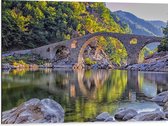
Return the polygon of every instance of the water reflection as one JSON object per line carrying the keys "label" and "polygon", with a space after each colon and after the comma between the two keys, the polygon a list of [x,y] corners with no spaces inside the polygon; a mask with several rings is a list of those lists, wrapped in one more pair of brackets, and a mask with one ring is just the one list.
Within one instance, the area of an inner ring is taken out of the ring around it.
{"label": "water reflection", "polygon": [[[52,98],[62,105],[66,112],[65,121],[86,121],[90,120],[100,113],[100,112],[107,111],[110,113],[114,113],[120,106],[127,105],[135,104],[137,108],[142,109],[142,104],[137,104],[145,97],[152,97],[161,91],[168,90],[167,79],[168,73],[150,73],[134,71],[114,70],[88,70],[90,71],[80,70],[75,71],[69,70],[63,70],[41,69],[43,70],[28,71],[20,72],[22,71],[16,72],[18,71],[4,72],[2,74],[2,110],[4,111],[16,106],[25,101],[35,97],[42,99],[47,97]],[[157,106],[150,103],[149,102],[144,108],[148,109],[152,106]],[[162,74],[162,76],[159,75]]]}

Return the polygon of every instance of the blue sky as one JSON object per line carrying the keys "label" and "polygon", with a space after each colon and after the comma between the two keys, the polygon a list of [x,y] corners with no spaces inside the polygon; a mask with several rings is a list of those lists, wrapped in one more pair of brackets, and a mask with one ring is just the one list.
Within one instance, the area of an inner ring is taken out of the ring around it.
{"label": "blue sky", "polygon": [[139,4],[135,3],[106,3],[106,6],[112,11],[122,10],[125,11],[130,12],[141,18],[142,18],[146,20],[160,20],[166,22],[168,19],[168,4],[143,4],[137,3]]}

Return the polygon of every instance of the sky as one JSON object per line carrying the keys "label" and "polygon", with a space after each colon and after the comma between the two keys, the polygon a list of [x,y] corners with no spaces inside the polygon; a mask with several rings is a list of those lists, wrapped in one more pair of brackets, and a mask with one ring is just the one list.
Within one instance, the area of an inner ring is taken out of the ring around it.
{"label": "sky", "polygon": [[137,3],[139,4],[135,3],[106,3],[106,6],[112,11],[122,10],[125,11],[130,12],[137,16],[138,17],[139,17],[146,20],[160,20],[166,22],[167,22],[168,18],[168,4],[143,4]]}

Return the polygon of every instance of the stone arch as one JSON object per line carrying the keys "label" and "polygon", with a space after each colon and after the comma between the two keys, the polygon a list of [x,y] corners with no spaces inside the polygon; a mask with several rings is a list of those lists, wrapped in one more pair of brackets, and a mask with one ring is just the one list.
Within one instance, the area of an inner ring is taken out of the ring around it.
{"label": "stone arch", "polygon": [[121,43],[119,44],[122,44],[126,51],[128,53],[127,49],[129,48],[125,47],[125,45],[123,41],[120,40],[123,40],[119,38],[121,37],[114,35],[110,34],[106,34],[106,32],[101,34],[96,34],[91,36],[84,40],[83,44],[79,50],[79,52],[77,60],[78,64],[81,64],[79,65],[83,64],[84,60],[83,62],[83,56],[84,52],[88,45],[92,43],[93,42],[89,40],[94,39],[96,39],[98,37],[108,37],[116,39]]}
{"label": "stone arch", "polygon": [[130,48],[128,52],[129,56],[127,64],[129,65],[134,64],[140,63],[139,62],[139,56],[142,49],[147,45],[151,43],[160,42],[161,42],[161,37],[149,36],[144,36],[138,35],[140,36],[136,35],[131,38],[135,38],[137,39],[137,43],[135,44],[130,44],[130,45],[129,49]]}

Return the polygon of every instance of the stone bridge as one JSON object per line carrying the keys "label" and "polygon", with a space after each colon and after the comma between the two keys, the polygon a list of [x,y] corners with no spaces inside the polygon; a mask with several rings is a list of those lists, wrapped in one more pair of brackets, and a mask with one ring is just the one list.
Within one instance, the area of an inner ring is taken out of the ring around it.
{"label": "stone bridge", "polygon": [[[148,36],[140,35],[128,34],[124,34],[108,32],[95,32],[97,33],[90,34],[80,37],[69,40],[64,41],[44,46],[38,48],[32,49],[32,52],[36,54],[39,54],[42,58],[47,59],[53,60],[54,59],[58,59],[58,56],[55,54],[59,51],[57,50],[63,50],[65,49],[69,51],[68,57],[67,55],[66,57],[67,61],[66,64],[68,65],[72,65],[80,66],[82,63],[83,65],[83,55],[84,51],[88,45],[92,42],[94,42],[90,40],[101,36],[106,37],[110,37],[118,39],[124,46],[126,50],[128,55],[127,60],[127,65],[134,64],[138,63],[139,55],[139,54],[143,47],[150,43],[161,42],[162,37]],[[136,40],[136,43],[131,43],[132,40]]]}

